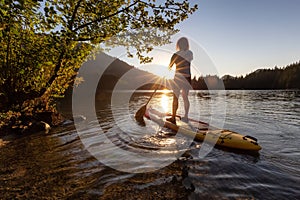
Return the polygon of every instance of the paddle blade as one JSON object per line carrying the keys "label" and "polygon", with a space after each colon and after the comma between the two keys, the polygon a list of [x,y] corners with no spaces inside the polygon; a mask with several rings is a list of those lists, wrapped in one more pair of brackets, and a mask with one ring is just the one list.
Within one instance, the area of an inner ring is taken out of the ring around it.
{"label": "paddle blade", "polygon": [[146,105],[142,106],[135,114],[135,118],[138,123],[142,125],[145,125],[145,122],[143,117],[144,117],[146,110]]}

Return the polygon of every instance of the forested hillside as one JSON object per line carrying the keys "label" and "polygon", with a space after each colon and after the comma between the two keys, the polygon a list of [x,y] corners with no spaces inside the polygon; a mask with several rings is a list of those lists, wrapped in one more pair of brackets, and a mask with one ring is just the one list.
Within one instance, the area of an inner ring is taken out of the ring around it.
{"label": "forested hillside", "polygon": [[[274,69],[259,69],[245,76],[234,77],[226,75],[221,78],[215,76],[211,76],[201,77],[197,79],[195,77],[192,81],[192,85],[194,89],[223,89],[225,86],[225,89],[300,89],[300,61],[295,63],[294,63],[282,68],[275,67]],[[222,88],[222,80],[224,85]]]}

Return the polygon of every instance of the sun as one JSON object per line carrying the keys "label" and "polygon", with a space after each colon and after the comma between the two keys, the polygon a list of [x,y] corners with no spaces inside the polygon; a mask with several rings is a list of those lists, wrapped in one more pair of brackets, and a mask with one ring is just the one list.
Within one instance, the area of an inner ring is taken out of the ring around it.
{"label": "sun", "polygon": [[167,68],[169,67],[165,65],[153,64],[144,64],[146,65],[142,65],[138,68],[144,70],[161,77],[162,78],[169,79],[173,79],[175,74],[175,70],[174,68],[170,69]]}

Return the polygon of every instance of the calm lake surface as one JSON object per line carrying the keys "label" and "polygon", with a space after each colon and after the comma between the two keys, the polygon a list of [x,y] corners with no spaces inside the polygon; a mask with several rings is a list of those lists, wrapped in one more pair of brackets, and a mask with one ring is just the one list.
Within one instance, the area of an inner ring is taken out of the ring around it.
{"label": "calm lake surface", "polygon": [[[24,137],[16,136],[7,136],[1,139],[9,143],[0,147],[0,199],[115,199],[273,199],[300,199],[300,91],[244,91],[192,91],[189,96],[191,104],[190,117],[217,124],[223,123],[223,128],[255,137],[263,149],[257,155],[223,149],[213,148],[204,158],[198,155],[203,144],[197,142],[183,146],[179,151],[175,151],[173,147],[179,144],[187,144],[185,138],[176,138],[169,130],[161,128],[154,123],[146,120],[146,128],[134,125],[133,117],[136,111],[147,102],[152,92],[136,93],[132,95],[128,105],[112,105],[105,97],[96,97],[96,112],[98,120],[90,121],[88,115],[86,121],[79,122],[83,128],[80,135],[73,124],[55,128],[48,134],[40,133]],[[153,98],[149,104],[162,110],[170,111],[172,97],[171,93],[159,92]],[[68,103],[64,102],[59,105],[66,115],[70,115]],[[179,115],[183,113],[182,102],[180,97]],[[97,159],[86,149],[92,149]],[[134,159],[129,159],[128,154],[132,154]]]}

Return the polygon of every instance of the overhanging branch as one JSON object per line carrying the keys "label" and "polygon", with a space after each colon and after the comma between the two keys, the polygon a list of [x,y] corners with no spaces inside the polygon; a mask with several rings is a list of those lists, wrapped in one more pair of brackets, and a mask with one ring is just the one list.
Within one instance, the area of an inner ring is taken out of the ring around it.
{"label": "overhanging branch", "polygon": [[127,11],[127,10],[135,5],[141,1],[137,1],[128,6],[116,12],[111,14],[104,17],[100,17],[87,23],[77,27],[76,29],[72,30],[72,32],[75,32],[88,26],[94,23],[102,21],[108,19],[121,13]]}

